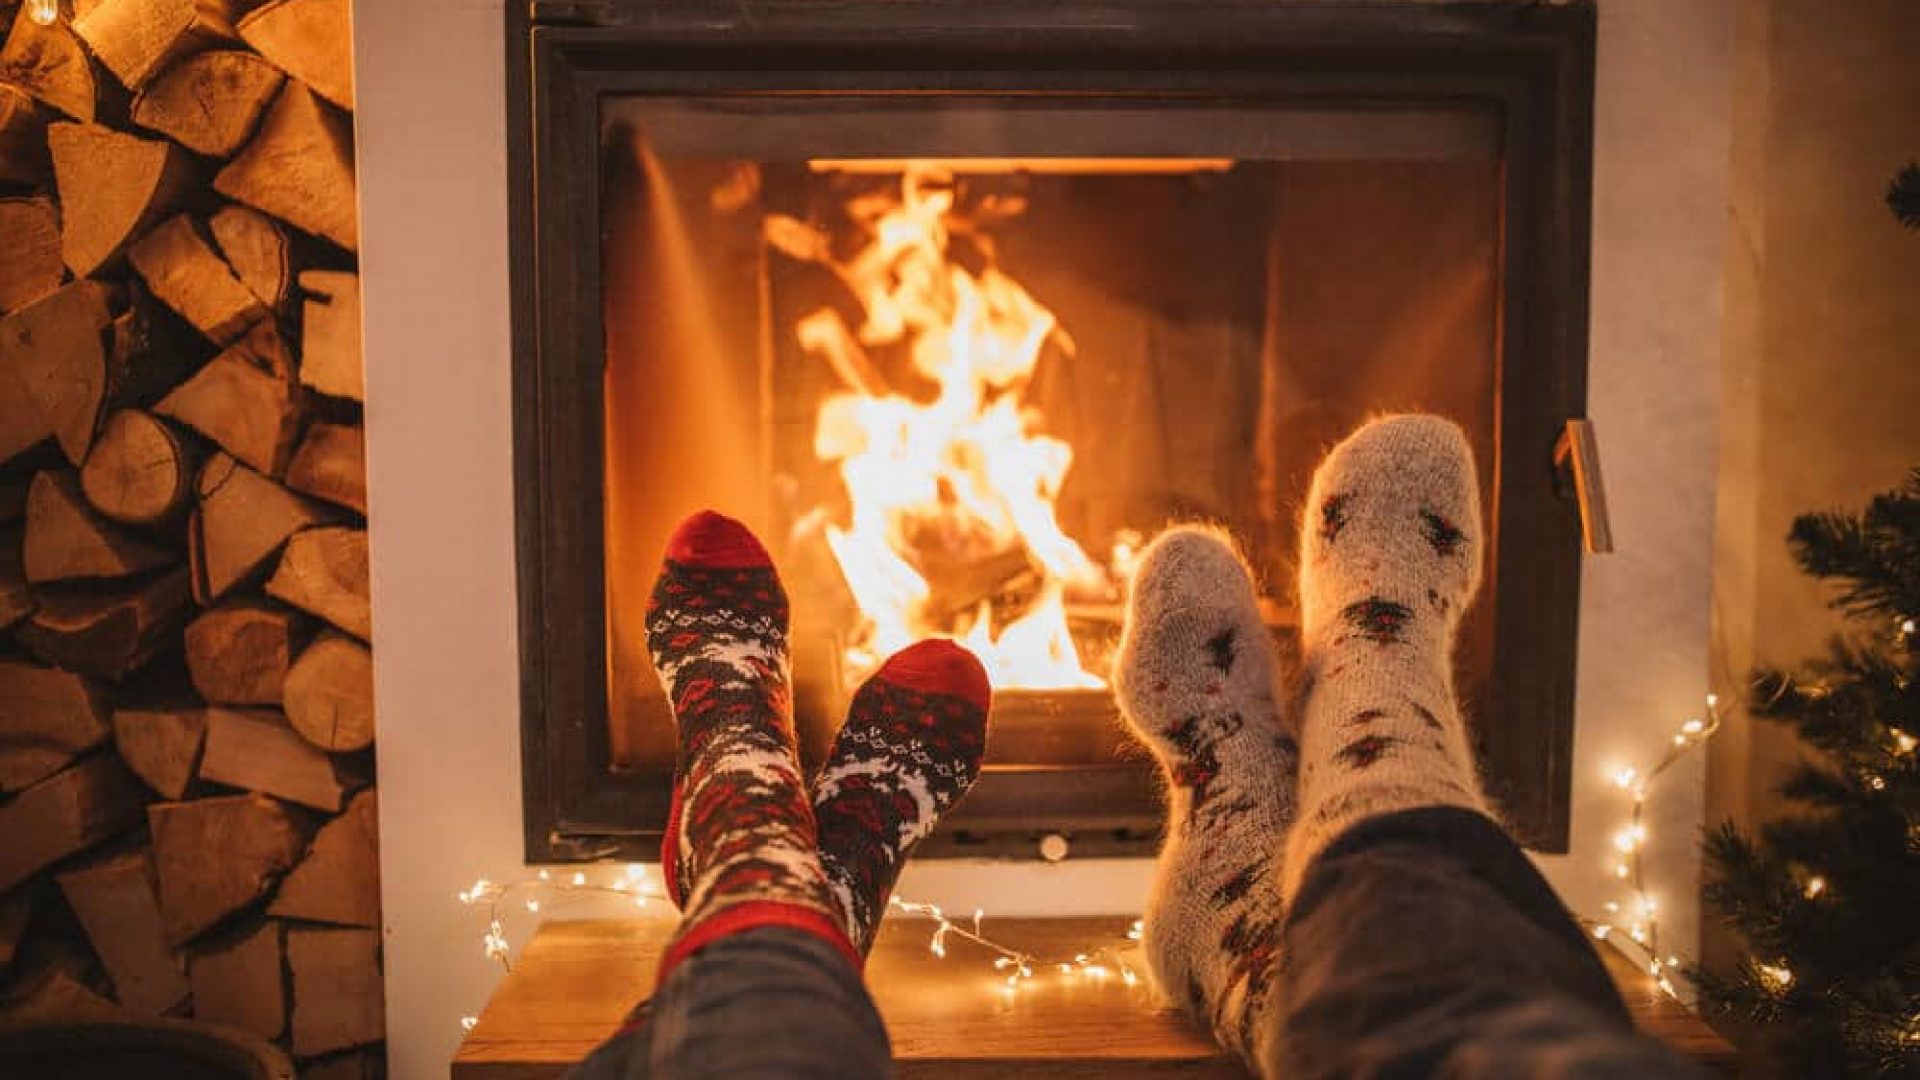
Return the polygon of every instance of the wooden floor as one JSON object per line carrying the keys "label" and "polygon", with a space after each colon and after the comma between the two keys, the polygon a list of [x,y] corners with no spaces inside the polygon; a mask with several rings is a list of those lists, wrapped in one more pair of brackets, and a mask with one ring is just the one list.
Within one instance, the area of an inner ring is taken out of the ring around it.
{"label": "wooden floor", "polygon": [[[891,1034],[898,1072],[902,1078],[1045,1077],[1050,1080],[1103,1077],[1244,1077],[1236,1062],[1174,1012],[1156,1006],[1144,977],[1131,987],[1116,975],[1101,979],[1046,972],[1009,994],[988,955],[956,939],[942,961],[928,953],[928,923],[894,919],[884,927],[868,966],[869,983]],[[618,1027],[625,1013],[648,991],[669,924],[648,920],[550,923],[540,929],[460,1047],[452,1066],[452,1080],[530,1080],[557,1077]],[[1640,1026],[1689,1056],[1724,1069],[1732,1059],[1726,1043],[1611,949],[1602,950]],[[1016,948],[1053,958],[1098,945],[1125,945],[1127,919],[993,920],[990,935]],[[1130,963],[1145,973],[1136,951]]]}

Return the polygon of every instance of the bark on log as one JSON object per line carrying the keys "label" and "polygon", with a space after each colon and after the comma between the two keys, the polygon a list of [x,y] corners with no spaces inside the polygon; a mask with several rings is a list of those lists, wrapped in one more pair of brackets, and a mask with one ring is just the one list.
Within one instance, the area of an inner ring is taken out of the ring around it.
{"label": "bark on log", "polygon": [[156,414],[179,421],[213,441],[226,452],[260,473],[275,477],[284,470],[299,437],[304,414],[303,394],[288,380],[260,368],[251,358],[257,354],[248,342],[264,334],[278,338],[270,320],[265,320],[243,341],[214,358],[197,373],[154,406]]}
{"label": "bark on log", "polygon": [[373,930],[293,927],[288,930],[288,954],[293,986],[292,1047],[295,1056],[306,1057],[374,1042],[384,1037],[384,990],[378,958],[379,934]]}
{"label": "bark on log", "polygon": [[272,219],[248,206],[229,205],[216,212],[209,221],[209,227],[220,252],[243,283],[264,306],[277,311],[287,302],[293,279],[289,237],[284,229]]}
{"label": "bark on log", "polygon": [[370,788],[352,797],[344,813],[321,828],[306,856],[283,881],[268,909],[273,916],[377,929],[380,924],[377,799],[376,790]]}
{"label": "bark on log", "polygon": [[99,0],[86,13],[75,18],[72,27],[98,60],[129,89],[138,90],[175,59],[235,39],[233,5],[223,0]]}
{"label": "bark on log", "polygon": [[315,423],[310,425],[287,467],[285,481],[290,488],[351,509],[365,516],[367,507],[363,434],[361,427]]}
{"label": "bark on log", "polygon": [[136,824],[146,795],[138,781],[112,753],[101,753],[90,757],[23,792],[0,808],[0,835],[8,839],[0,848],[0,892],[5,892],[52,863],[93,846]]}
{"label": "bark on log", "polygon": [[252,139],[215,178],[215,190],[349,251],[357,251],[357,215],[351,131],[343,116],[332,112],[307,88],[290,80],[282,89]]}
{"label": "bark on log", "polygon": [[321,618],[333,626],[365,641],[372,639],[366,530],[335,526],[304,530],[289,538],[275,572],[266,585],[268,595]]}
{"label": "bark on log", "polygon": [[31,18],[28,5],[23,4],[15,16],[4,47],[0,47],[0,82],[18,86],[38,100],[78,120],[90,123],[95,118],[100,89],[84,47],[63,20],[44,27]]}
{"label": "bark on log", "polygon": [[115,745],[122,759],[147,785],[166,799],[177,800],[183,797],[196,771],[206,728],[205,712],[199,709],[144,710],[124,709],[114,712],[112,719]]}
{"label": "bark on log", "polygon": [[209,702],[234,705],[279,705],[282,701],[284,681],[293,653],[300,643],[300,618],[296,613],[264,600],[242,600],[204,611],[189,624],[185,633],[185,658],[195,690]]}
{"label": "bark on log", "polygon": [[211,944],[193,956],[190,967],[194,1017],[198,1020],[232,1025],[268,1039],[277,1039],[285,1030],[287,1009],[284,974],[284,929],[278,922],[264,922],[231,939]]}
{"label": "bark on log", "polygon": [[194,447],[165,422],[144,411],[129,409],[114,413],[101,430],[80,474],[81,486],[92,506],[106,517],[123,524],[152,525],[174,519],[187,505],[200,459]]}
{"label": "bark on log", "polygon": [[158,906],[150,854],[145,849],[104,858],[58,875],[57,882],[113,984],[116,1000],[134,1011],[158,1015],[171,1011],[187,998],[189,987],[182,958],[166,944]]}
{"label": "bark on log", "polygon": [[237,26],[242,39],[273,64],[313,89],[317,94],[349,112],[354,108],[350,10],[348,0],[273,0],[249,13]]}
{"label": "bark on log", "polygon": [[0,396],[8,399],[0,404],[0,461],[11,457],[53,434],[70,462],[77,466],[84,462],[111,387],[108,334],[113,324],[113,291],[95,281],[76,281],[0,319],[0,384]]}
{"label": "bark on log", "polygon": [[358,277],[354,274],[334,271],[310,271],[300,274],[300,285],[307,298],[303,307],[300,378],[303,383],[320,393],[364,402],[364,378],[360,337],[361,309]]}
{"label": "bark on log", "polygon": [[333,759],[301,738],[277,713],[216,708],[207,710],[207,734],[198,772],[199,779],[272,796],[329,813],[338,813],[344,804],[350,780],[336,769]]}
{"label": "bark on log", "polygon": [[105,741],[108,735],[108,701],[102,688],[77,674],[15,660],[0,659],[0,702],[4,702],[5,723],[0,723],[0,791],[21,791],[59,771],[80,756]]}
{"label": "bark on log", "polygon": [[177,947],[186,943],[237,910],[262,897],[277,877],[293,866],[304,846],[300,831],[284,808],[265,796],[251,794],[153,805],[148,812],[158,876],[160,904],[168,941]]}
{"label": "bark on log", "polygon": [[194,170],[187,153],[167,140],[150,140],[80,123],[56,123],[49,126],[48,137],[62,213],[63,258],[77,277],[86,277],[117,258],[129,242],[184,201]]}
{"label": "bark on log", "polygon": [[0,82],[0,182],[38,187],[50,176],[51,163],[46,144],[47,116],[35,99],[22,88],[7,82]]}
{"label": "bark on log", "polygon": [[36,475],[29,490],[24,538],[23,564],[26,580],[35,584],[80,578],[121,578],[177,561],[177,556],[122,531],[95,512],[87,503],[76,475],[68,471],[44,471]]}
{"label": "bark on log", "polygon": [[199,503],[189,528],[195,599],[206,606],[267,565],[289,535],[303,528],[327,522],[328,512],[318,504],[286,490],[224,453],[217,453],[202,468],[197,486]]}
{"label": "bark on log", "polygon": [[[0,250],[8,253],[0,262],[0,314],[15,311],[54,292],[63,280],[65,269],[61,253],[57,212],[52,201],[46,197],[0,199]],[[6,152],[0,147],[0,157]]]}
{"label": "bark on log", "polygon": [[285,711],[295,730],[315,746],[330,752],[354,752],[371,745],[374,737],[371,654],[367,647],[342,634],[326,631],[314,640],[289,669],[284,690]]}
{"label": "bark on log", "polygon": [[197,153],[222,160],[231,156],[244,144],[285,78],[278,69],[256,56],[241,50],[216,50],[185,58],[156,77],[132,102],[132,119],[136,125],[166,135]]}
{"label": "bark on log", "polygon": [[128,252],[133,265],[155,296],[216,343],[225,347],[238,340],[252,325],[268,316],[265,308],[201,234],[191,214],[179,214],[145,234]]}
{"label": "bark on log", "polygon": [[43,596],[33,616],[16,633],[21,641],[35,657],[116,683],[143,666],[156,654],[176,640],[191,608],[189,575],[183,567],[140,584],[101,597],[77,592]]}

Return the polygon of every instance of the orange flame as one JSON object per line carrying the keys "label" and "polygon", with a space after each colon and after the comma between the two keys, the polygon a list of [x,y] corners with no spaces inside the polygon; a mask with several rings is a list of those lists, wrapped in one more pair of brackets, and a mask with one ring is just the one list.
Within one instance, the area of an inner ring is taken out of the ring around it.
{"label": "orange flame", "polygon": [[[846,657],[856,678],[896,650],[928,636],[958,637],[980,657],[997,687],[1098,688],[1105,684],[1082,666],[1069,626],[1065,598],[1073,591],[1106,590],[1110,579],[1055,517],[1055,503],[1074,456],[1067,442],[1037,432],[1041,417],[1022,400],[1026,385],[1050,340],[1070,356],[1072,345],[1053,315],[1018,283],[992,265],[970,271],[949,256],[949,223],[955,195],[950,179],[935,167],[915,166],[904,174],[897,202],[877,214],[870,244],[846,261],[829,263],[862,302],[865,322],[850,334],[839,315],[823,308],[796,327],[803,347],[826,360],[849,388],[825,400],[816,418],[815,453],[838,467],[851,508],[848,527],[827,526],[826,538],[861,614]],[[997,611],[992,596],[961,612],[932,610],[939,580],[929,582],[929,546],[941,554],[940,566],[964,566],[997,557],[1027,564],[1037,580],[1013,611]],[[863,347],[904,344],[914,370],[939,387],[929,404],[886,389]],[[773,242],[785,223],[769,222]]]}

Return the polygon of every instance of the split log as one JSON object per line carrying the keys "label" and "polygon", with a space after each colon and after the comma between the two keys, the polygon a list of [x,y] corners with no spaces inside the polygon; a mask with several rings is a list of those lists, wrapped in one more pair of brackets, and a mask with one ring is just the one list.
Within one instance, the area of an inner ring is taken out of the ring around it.
{"label": "split log", "polygon": [[229,158],[242,146],[285,79],[278,69],[255,55],[241,50],[216,50],[185,58],[156,77],[133,101],[131,118],[136,125],[164,134],[199,154],[221,159]]}
{"label": "split log", "polygon": [[186,152],[168,141],[144,139],[85,124],[57,123],[49,126],[48,137],[62,213],[63,257],[77,277],[86,277],[118,257],[126,244],[176,207],[187,193],[194,169]]}
{"label": "split log", "polygon": [[0,251],[8,252],[6,258],[0,260],[0,313],[12,312],[55,291],[61,284],[65,271],[61,253],[57,211],[49,198],[0,198]]}
{"label": "split log", "polygon": [[145,582],[104,596],[67,592],[43,596],[33,616],[15,632],[30,652],[46,661],[116,683],[146,664],[154,655],[176,641],[191,607],[189,577],[184,567]]}
{"label": "split log", "polygon": [[120,530],[94,511],[85,500],[78,477],[70,471],[43,471],[35,476],[29,491],[24,539],[23,563],[26,580],[35,584],[79,578],[121,578],[177,561],[174,555]]}
{"label": "split log", "polygon": [[69,905],[73,908],[95,953],[113,983],[116,999],[131,1010],[158,1015],[171,1011],[187,998],[189,987],[182,958],[168,946],[162,928],[149,852],[142,850],[109,857],[58,875],[57,881]]}
{"label": "split log", "polygon": [[226,0],[98,0],[89,11],[74,18],[73,29],[95,56],[129,89],[138,90],[173,60],[235,39],[232,4]]}
{"label": "split log", "polygon": [[284,688],[285,711],[295,730],[317,747],[330,752],[352,752],[366,748],[374,739],[374,721],[371,654],[366,646],[343,635],[326,630],[312,642],[289,669]]}
{"label": "split log", "polygon": [[143,411],[129,409],[114,413],[101,430],[80,474],[81,487],[93,507],[107,517],[123,524],[152,525],[172,519],[187,505],[200,454],[168,424]]}
{"label": "split log", "polygon": [[167,940],[176,947],[190,941],[235,911],[262,897],[278,876],[293,866],[304,846],[303,837],[285,808],[265,796],[250,794],[153,805],[148,811],[159,885],[159,898]]}
{"label": "split log", "polygon": [[384,991],[378,957],[379,934],[374,930],[290,927],[287,946],[293,985],[292,1052],[303,1058],[378,1041],[384,1037]]}
{"label": "split log", "polygon": [[37,605],[37,600],[24,577],[22,539],[18,529],[0,529],[0,630],[8,629],[32,614]]}
{"label": "split log", "polygon": [[273,916],[377,929],[380,925],[377,795],[371,788],[354,796],[343,813],[320,829],[306,857],[285,877],[268,910]]}
{"label": "split log", "polygon": [[0,319],[0,383],[10,369],[15,387],[0,386],[0,396],[16,395],[0,406],[0,460],[11,457],[53,434],[70,462],[81,465],[90,447],[110,386],[107,335],[112,324],[113,291],[100,283],[82,280],[72,283]]}
{"label": "split log", "polygon": [[195,599],[206,606],[266,566],[287,538],[300,529],[328,522],[330,514],[318,504],[286,490],[224,453],[215,453],[202,468],[197,486],[199,503],[189,527]]}
{"label": "split log", "polygon": [[215,190],[229,198],[248,205],[350,251],[357,251],[357,214],[351,130],[343,115],[330,111],[309,89],[291,80],[285,84],[252,139],[215,177]]}
{"label": "split log", "polygon": [[258,53],[332,103],[350,112],[354,107],[351,31],[349,0],[272,0],[247,15],[237,26],[240,37]]}
{"label": "split log", "polygon": [[123,709],[113,713],[112,722],[116,748],[124,761],[148,786],[165,798],[175,800],[182,798],[197,769],[206,726],[205,712],[199,709],[143,710]]}
{"label": "split log", "polygon": [[18,86],[0,81],[0,182],[39,187],[50,174],[50,162],[46,142],[46,115],[32,96]]}
{"label": "split log", "polygon": [[351,509],[363,515],[367,512],[364,447],[361,427],[315,423],[310,425],[287,467],[285,481],[290,488]]}
{"label": "split log", "polygon": [[0,1020],[9,1025],[65,1024],[101,1022],[122,1023],[132,1018],[133,1014],[95,991],[68,971],[53,969],[23,981],[0,1010]]}
{"label": "split log", "polygon": [[77,120],[91,122],[96,115],[99,88],[86,51],[63,20],[44,27],[32,19],[27,4],[17,11],[4,47],[0,49],[0,82],[18,87],[42,102]]}
{"label": "split log", "polygon": [[358,275],[333,271],[307,271],[298,278],[307,298],[303,307],[300,381],[321,394],[363,401],[365,395],[360,333],[361,315]]}
{"label": "split log", "polygon": [[285,1031],[287,1008],[283,970],[285,949],[282,925],[265,921],[233,939],[214,944],[194,955],[190,968],[194,1015],[197,1020],[232,1025],[268,1039],[276,1039]]}
{"label": "split log", "polygon": [[19,954],[21,942],[38,906],[40,891],[34,883],[0,897],[0,972],[10,968]]}
{"label": "split log", "polygon": [[285,304],[291,288],[293,276],[289,237],[282,227],[264,214],[245,206],[229,205],[216,212],[209,220],[209,227],[220,252],[245,286],[269,309],[278,310]]}
{"label": "split log", "polygon": [[305,741],[275,712],[208,709],[205,747],[198,770],[199,779],[273,796],[330,813],[338,812],[344,803],[349,779],[338,772],[332,759]]}
{"label": "split log", "polygon": [[363,529],[334,526],[303,530],[289,538],[275,572],[265,586],[268,595],[314,615],[364,641],[371,639],[371,626],[367,532]]}
{"label": "split log", "polygon": [[0,860],[0,893],[10,889],[52,863],[96,845],[136,824],[146,799],[144,789],[114,754],[104,752],[90,757],[24,791],[0,808]]}
{"label": "split log", "polygon": [[201,234],[191,215],[179,214],[145,234],[129,251],[130,261],[157,298],[220,346],[232,344],[251,326],[269,314]]}
{"label": "split log", "polygon": [[108,734],[108,703],[101,688],[75,673],[0,658],[0,702],[5,702],[5,723],[0,725],[0,791],[22,790],[58,772],[87,751],[104,742]]}
{"label": "split log", "polygon": [[[270,476],[282,473],[294,448],[304,416],[304,403],[297,387],[251,363],[244,342],[216,357],[156,405],[154,412],[189,426],[256,471]],[[254,331],[276,336],[270,320],[265,320]]]}
{"label": "split log", "polygon": [[234,705],[280,705],[288,666],[301,637],[298,614],[266,601],[242,600],[204,611],[189,624],[185,633],[185,655],[193,685],[200,696],[210,702]]}

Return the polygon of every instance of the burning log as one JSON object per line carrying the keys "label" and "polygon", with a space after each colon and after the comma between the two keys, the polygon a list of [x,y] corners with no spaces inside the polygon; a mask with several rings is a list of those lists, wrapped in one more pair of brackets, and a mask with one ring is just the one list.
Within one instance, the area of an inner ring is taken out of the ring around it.
{"label": "burning log", "polygon": [[205,712],[199,709],[174,709],[160,710],[125,709],[114,712],[112,719],[115,745],[122,759],[146,784],[166,799],[175,800],[182,798],[196,770],[206,729]]}
{"label": "burning log", "polygon": [[166,70],[141,91],[132,104],[132,120],[137,125],[162,134],[200,154],[219,159],[229,158],[242,146],[285,79],[280,70],[244,50],[216,50],[183,59]]}
{"label": "burning log", "polygon": [[[928,625],[954,630],[959,628],[986,603],[1018,594],[1034,595],[1045,573],[1033,560],[1023,544],[1001,550],[983,558],[955,561],[943,561],[939,556],[916,550],[918,568],[929,584],[930,592],[921,606],[921,615]],[[1001,614],[1018,609],[1010,605],[996,603],[995,612]]]}

